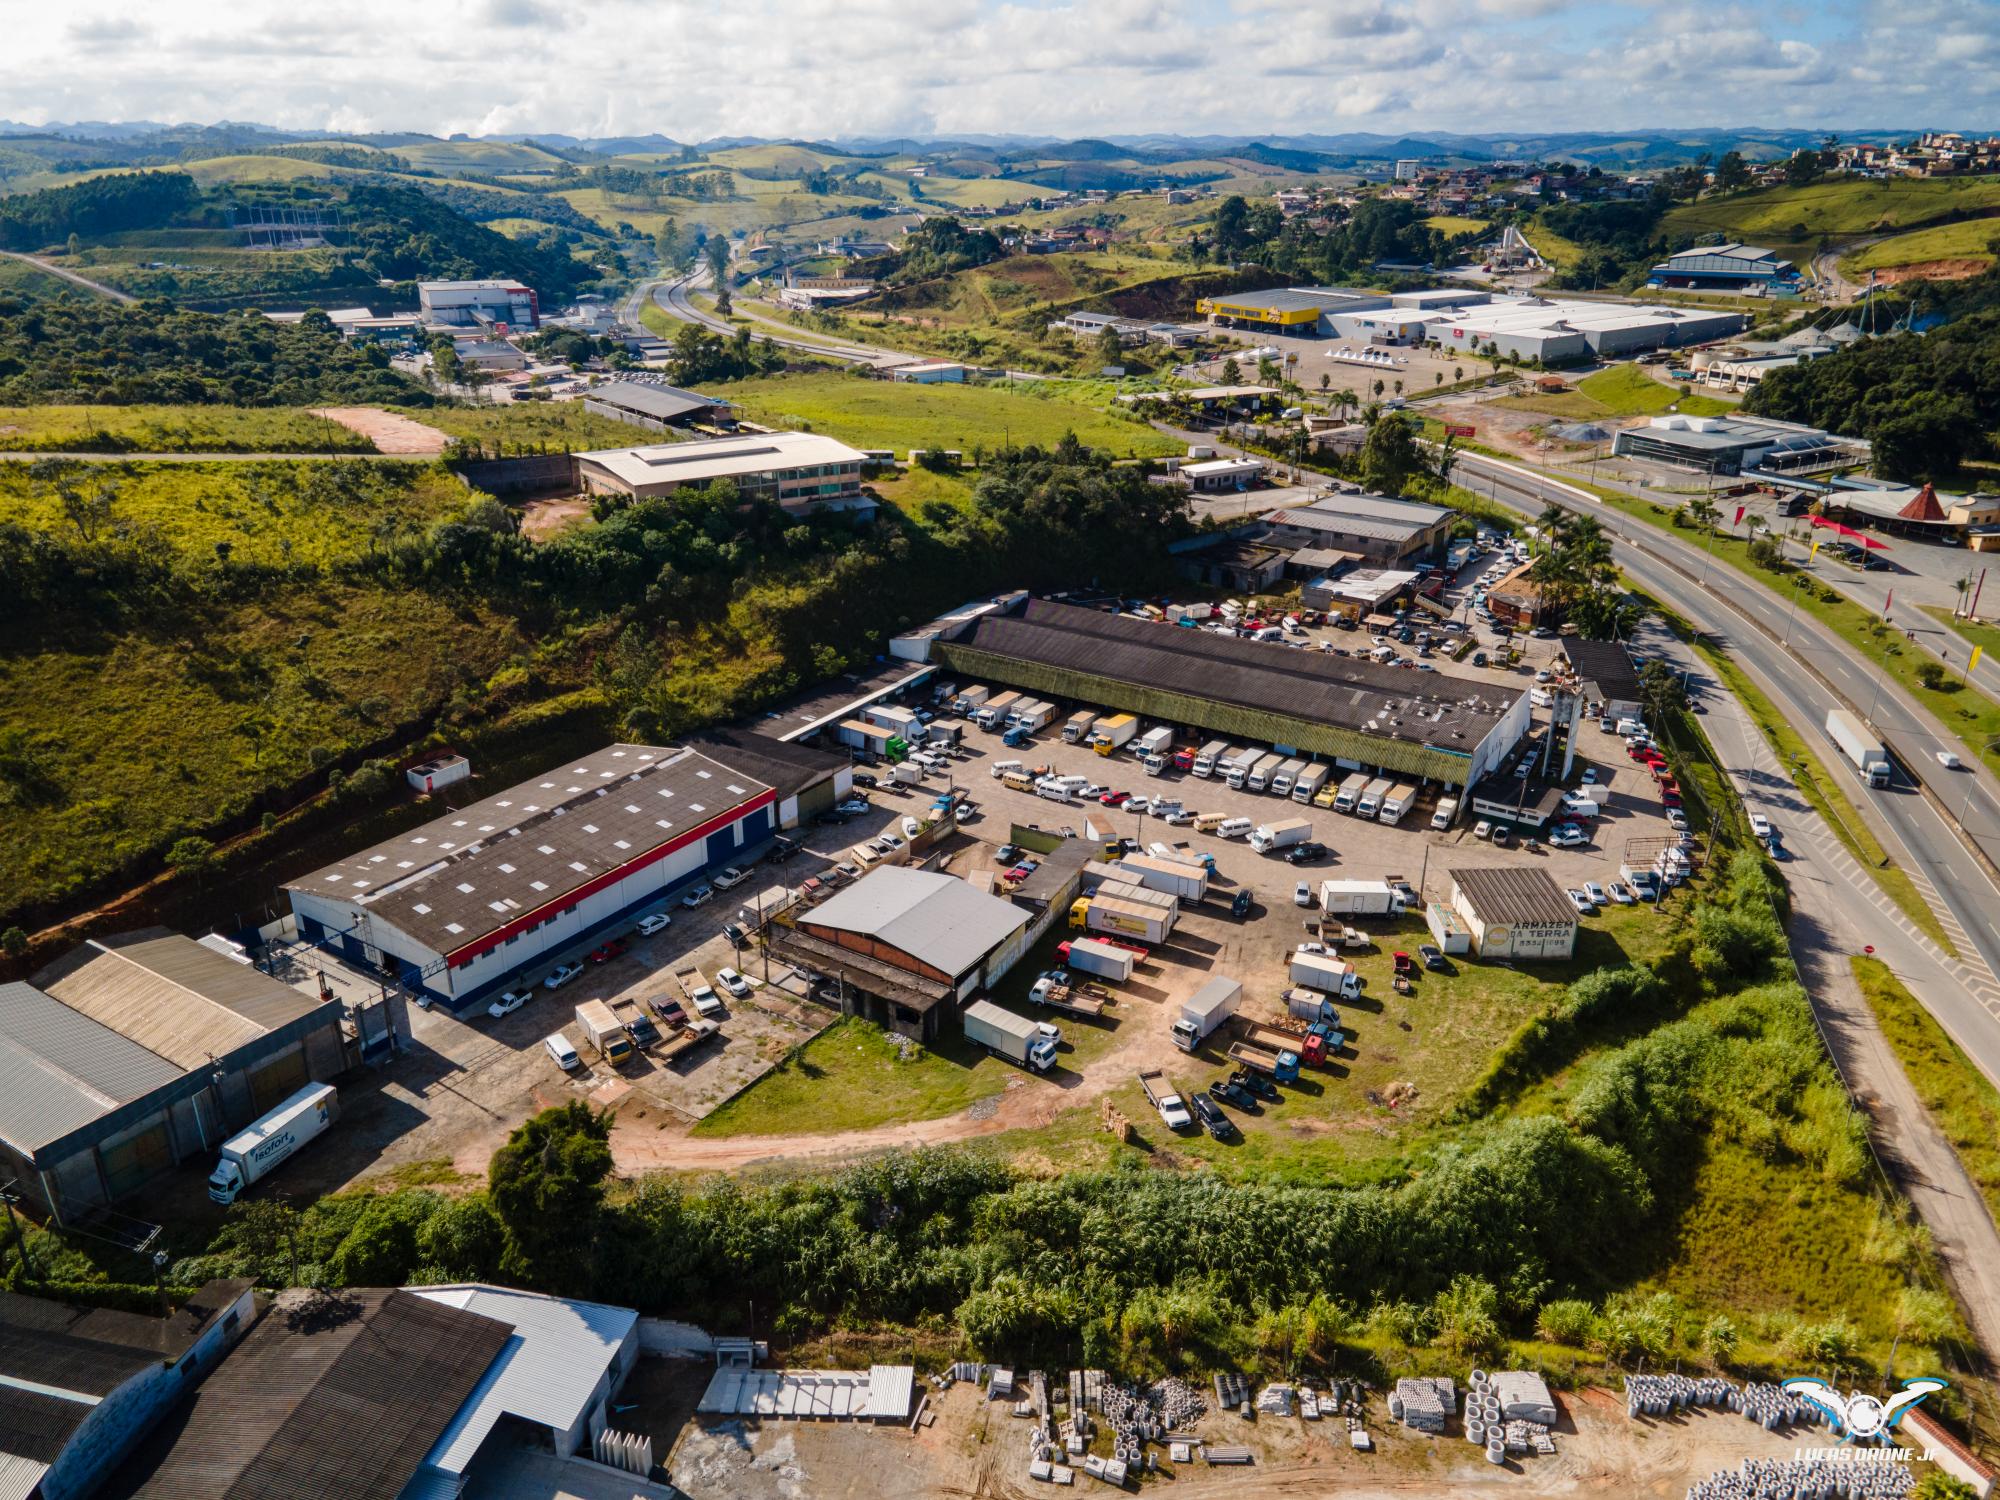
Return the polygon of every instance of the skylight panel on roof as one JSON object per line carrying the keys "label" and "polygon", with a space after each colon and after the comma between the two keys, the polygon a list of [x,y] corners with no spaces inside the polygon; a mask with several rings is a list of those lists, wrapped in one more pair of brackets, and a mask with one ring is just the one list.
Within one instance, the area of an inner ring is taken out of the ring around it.
{"label": "skylight panel on roof", "polygon": [[461,893],[469,894],[474,892],[475,888],[472,884],[462,882],[457,885],[457,890]]}
{"label": "skylight panel on roof", "polygon": [[512,874],[516,872],[516,867],[510,863],[501,863],[497,868],[504,873]]}
{"label": "skylight panel on roof", "polygon": [[431,907],[425,903],[415,903],[412,908],[415,913],[421,915],[428,915],[431,911]]}
{"label": "skylight panel on roof", "polygon": [[580,873],[587,873],[587,866],[581,862],[571,861],[569,867],[574,871]]}
{"label": "skylight panel on roof", "polygon": [[454,923],[446,923],[445,930],[449,933],[456,935],[462,934],[465,930],[460,924]]}
{"label": "skylight panel on roof", "polygon": [[746,790],[741,786],[731,783],[727,785],[727,790],[733,794],[740,796],[746,795]]}
{"label": "skylight panel on roof", "polygon": [[702,813],[706,810],[704,804],[690,804],[690,810],[695,813]]}
{"label": "skylight panel on roof", "polygon": [[538,847],[539,852],[545,855],[553,855],[557,852],[554,847],[545,844]]}
{"label": "skylight panel on roof", "polygon": [[542,892],[547,890],[548,886],[545,882],[538,880],[533,880],[529,882],[530,888],[538,892]]}
{"label": "skylight panel on roof", "polygon": [[601,831],[595,824],[584,824],[583,831],[590,834],[596,834]]}

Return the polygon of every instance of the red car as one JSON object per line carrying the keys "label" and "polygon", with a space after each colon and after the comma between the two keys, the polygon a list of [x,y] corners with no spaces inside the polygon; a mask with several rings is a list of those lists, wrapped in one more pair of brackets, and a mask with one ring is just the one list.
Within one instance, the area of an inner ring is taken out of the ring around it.
{"label": "red car", "polygon": [[1130,793],[1125,791],[1111,791],[1103,794],[1099,800],[1102,805],[1114,807],[1121,806],[1130,799]]}
{"label": "red car", "polygon": [[587,954],[588,961],[595,964],[603,964],[622,955],[627,951],[629,944],[624,938],[615,938]]}

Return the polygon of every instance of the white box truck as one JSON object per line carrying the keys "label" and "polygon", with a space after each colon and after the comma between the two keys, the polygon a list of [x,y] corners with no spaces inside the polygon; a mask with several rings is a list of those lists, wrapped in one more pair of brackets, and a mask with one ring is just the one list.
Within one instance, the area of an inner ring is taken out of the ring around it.
{"label": "white box truck", "polygon": [[1053,718],[1056,711],[1054,705],[1045,701],[1037,700],[1028,704],[1016,706],[1013,715],[1014,727],[1030,734],[1039,733]]}
{"label": "white box truck", "polygon": [[1251,848],[1260,853],[1272,853],[1309,840],[1313,829],[1309,819],[1288,819],[1261,825],[1252,831],[1248,841]]}
{"label": "white box truck", "polygon": [[989,698],[971,714],[975,722],[983,729],[992,730],[1004,725],[1007,716],[1022,696],[1018,691],[1007,691]]}
{"label": "white box truck", "polygon": [[1134,753],[1141,756],[1167,756],[1171,754],[1173,745],[1173,732],[1170,726],[1160,725],[1148,730],[1138,738]]}
{"label": "white box truck", "polygon": [[1118,861],[1122,868],[1138,876],[1140,884],[1146,888],[1171,894],[1184,903],[1196,903],[1205,899],[1207,892],[1207,872],[1201,865],[1147,855],[1130,854]]}
{"label": "white box truck", "polygon": [[1226,784],[1233,789],[1243,789],[1252,768],[1262,757],[1262,753],[1253,748],[1238,751],[1221,766]]}
{"label": "white box truck", "polygon": [[1398,784],[1384,797],[1378,815],[1378,821],[1391,824],[1399,823],[1416,801],[1417,787],[1407,784]]}
{"label": "white box truck", "polygon": [[338,1118],[336,1091],[331,1084],[319,1083],[302,1087],[238,1134],[228,1139],[221,1148],[219,1160],[207,1183],[210,1199],[222,1204],[232,1203],[245,1189],[257,1183],[309,1141],[323,1133]]}
{"label": "white box truck", "polygon": [[1378,817],[1383,801],[1394,788],[1394,784],[1389,778],[1381,778],[1370,782],[1357,799],[1354,810],[1357,816],[1372,820]]}
{"label": "white box truck", "polygon": [[989,690],[984,686],[975,684],[962,689],[952,701],[953,710],[961,716],[970,716],[988,700]]}
{"label": "white box truck", "polygon": [[1457,798],[1444,798],[1438,803],[1431,820],[1431,828],[1440,831],[1449,829],[1457,814],[1459,803]]}
{"label": "white box truck", "polygon": [[1239,981],[1224,976],[1209,980],[1181,1005],[1180,1011],[1171,1028],[1172,1042],[1182,1051],[1191,1052],[1218,1027],[1235,1014],[1240,1004],[1242,987]]}
{"label": "white box truck", "polygon": [[1305,771],[1307,763],[1301,758],[1288,758],[1279,766],[1268,787],[1269,794],[1280,797],[1290,797],[1299,777]]}
{"label": "white box truck", "polygon": [[1343,781],[1333,803],[1334,809],[1339,812],[1351,814],[1355,812],[1360,798],[1370,784],[1371,778],[1363,772],[1348,775]]}
{"label": "white box truck", "polygon": [[1062,738],[1066,743],[1077,743],[1083,741],[1090,733],[1096,717],[1092,712],[1085,710],[1071,715],[1066,721],[1061,732]]}
{"label": "white box truck", "polygon": [[1352,1000],[1360,993],[1359,977],[1354,965],[1335,956],[1295,952],[1290,962],[1289,977],[1292,984],[1341,998]]}
{"label": "white box truck", "polygon": [[1872,735],[1858,717],[1847,710],[1836,709],[1829,712],[1825,724],[1826,732],[1847,759],[1860,772],[1872,789],[1890,785],[1893,769],[1886,751],[1879,740]]}
{"label": "white box truck", "polygon": [[1254,793],[1264,793],[1269,787],[1271,781],[1285,761],[1285,757],[1274,752],[1260,756],[1248,771],[1244,784],[1245,789]]}
{"label": "white box truck", "polygon": [[1330,778],[1331,770],[1327,765],[1315,763],[1307,766],[1294,782],[1291,793],[1292,801],[1303,804],[1310,804],[1319,794]]}
{"label": "white box truck", "polygon": [[1131,980],[1137,957],[1131,950],[1092,938],[1075,938],[1058,948],[1059,961],[1076,972],[1122,984]]}
{"label": "white box truck", "polygon": [[863,709],[862,716],[865,721],[889,728],[905,740],[914,744],[922,741],[926,734],[925,726],[913,710],[891,704],[873,704]]}
{"label": "white box truck", "polygon": [[1403,910],[1402,898],[1386,882],[1354,880],[1325,880],[1321,886],[1321,909],[1327,915],[1387,915]]}
{"label": "white box truck", "polygon": [[1194,776],[1204,779],[1211,777],[1222,762],[1235,752],[1226,740],[1213,740],[1203,745],[1197,755],[1191,769]]}
{"label": "white box truck", "polygon": [[987,1001],[975,1001],[963,1012],[963,1028],[968,1040],[985,1048],[990,1053],[1036,1072],[1046,1072],[1056,1064],[1056,1048],[1054,1040],[1041,1031],[1038,1023],[1031,1018],[1015,1014]]}

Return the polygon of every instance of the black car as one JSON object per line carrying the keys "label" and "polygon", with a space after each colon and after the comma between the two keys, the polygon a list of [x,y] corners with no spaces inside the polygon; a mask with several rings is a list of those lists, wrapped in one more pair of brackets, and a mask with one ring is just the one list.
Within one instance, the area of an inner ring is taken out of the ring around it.
{"label": "black car", "polygon": [[848,815],[832,809],[830,809],[817,815],[815,822],[821,825],[840,825],[848,821]]}
{"label": "black car", "polygon": [[1208,1093],[1215,1099],[1244,1111],[1254,1113],[1261,1113],[1261,1107],[1256,1097],[1243,1087],[1228,1080],[1220,1080],[1209,1085]]}
{"label": "black car", "polygon": [[879,783],[877,777],[870,773],[864,772],[855,772],[851,778],[853,785],[872,789],[878,787]]}
{"label": "black car", "polygon": [[1445,968],[1445,956],[1439,948],[1430,944],[1421,944],[1418,950],[1419,956],[1426,968],[1430,970],[1441,970]]}
{"label": "black car", "polygon": [[1204,1094],[1194,1094],[1190,1100],[1191,1110],[1199,1124],[1206,1129],[1211,1136],[1217,1139],[1226,1139],[1236,1134],[1236,1127],[1220,1107]]}
{"label": "black car", "polygon": [[1247,1090],[1258,1098],[1267,1102],[1278,1102],[1281,1096],[1275,1084],[1262,1074],[1250,1069],[1240,1069],[1231,1075],[1229,1081]]}
{"label": "black car", "polygon": [[750,941],[748,932],[737,922],[726,923],[722,930],[723,934],[733,947],[740,949],[744,948]]}
{"label": "black car", "polygon": [[1318,861],[1326,857],[1329,849],[1322,843],[1309,841],[1293,846],[1285,855],[1286,862],[1293,865],[1301,865]]}
{"label": "black car", "polygon": [[1252,897],[1249,888],[1244,888],[1238,890],[1232,899],[1230,908],[1232,917],[1240,918],[1247,917],[1250,913],[1252,905]]}

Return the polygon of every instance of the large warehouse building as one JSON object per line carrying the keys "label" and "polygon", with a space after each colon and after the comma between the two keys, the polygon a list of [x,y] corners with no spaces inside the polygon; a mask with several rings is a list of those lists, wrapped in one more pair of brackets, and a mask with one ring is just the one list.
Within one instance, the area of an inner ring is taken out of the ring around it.
{"label": "large warehouse building", "polygon": [[1379,769],[1456,787],[1466,786],[1500,764],[1529,727],[1530,703],[1526,692],[1434,673],[1422,674],[1195,630],[1183,630],[1041,600],[1030,600],[1021,616],[987,614],[956,637],[935,640],[932,653],[967,680],[992,682],[1083,705],[1137,713],[1161,721],[1297,750],[1351,769]]}
{"label": "large warehouse building", "polygon": [[612,745],[339,861],[286,886],[301,940],[335,950],[362,965],[391,972],[411,991],[423,991],[456,1010],[471,1005],[557,954],[630,921],[725,865],[747,861],[773,836],[781,800],[779,789],[693,749],[620,743]]}
{"label": "large warehouse building", "polygon": [[428,326],[468,329],[504,325],[512,330],[532,331],[540,327],[539,306],[537,292],[521,283],[501,280],[464,280],[419,283],[419,321]]}
{"label": "large warehouse building", "polygon": [[211,1154],[233,1133],[305,1084],[333,1078],[347,1068],[340,1003],[302,993],[182,935],[152,930],[90,941],[23,983],[0,984],[0,1172],[11,1177],[58,1222],[68,1223],[130,1194],[182,1161]]}
{"label": "large warehouse building", "polygon": [[861,472],[868,456],[830,437],[815,433],[782,432],[749,434],[629,448],[583,452],[576,456],[579,479],[587,493],[651,497],[666,496],[684,487],[703,487],[727,478],[747,499],[769,499],[796,515],[834,509],[872,513],[877,506],[861,491]]}
{"label": "large warehouse building", "polygon": [[1494,351],[1509,357],[1553,365],[1707,342],[1736,334],[1746,326],[1747,318],[1740,313],[1690,308],[1528,297],[1499,299],[1449,312],[1428,325],[1428,337],[1448,351]]}
{"label": "large warehouse building", "polygon": [[1333,493],[1305,505],[1276,511],[1266,517],[1255,540],[1290,549],[1309,548],[1349,553],[1374,565],[1392,567],[1411,559],[1429,560],[1447,543],[1456,514],[1448,508],[1376,495]]}
{"label": "large warehouse building", "polygon": [[1752,416],[1697,417],[1678,414],[1654,417],[1646,426],[1621,430],[1613,441],[1613,455],[1645,459],[1676,468],[1711,474],[1807,474],[1867,461],[1871,451],[1866,440],[1841,437],[1805,426]]}
{"label": "large warehouse building", "polygon": [[977,991],[998,981],[1024,953],[1032,913],[1010,901],[988,894],[953,876],[901,866],[882,866],[799,917],[793,930],[773,940],[775,949],[839,980],[845,1013],[860,1015],[894,1031],[929,1042]]}
{"label": "large warehouse building", "polygon": [[1763,288],[1783,292],[1795,289],[1799,279],[1797,268],[1768,249],[1732,243],[1694,247],[1674,254],[1652,268],[1647,285],[1672,288],[1721,289]]}
{"label": "large warehouse building", "polygon": [[1450,904],[1469,926],[1473,947],[1481,959],[1566,960],[1573,956],[1578,927],[1578,911],[1545,869],[1513,868],[1450,869]]}

